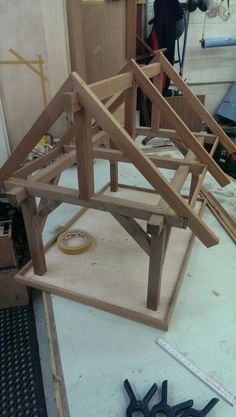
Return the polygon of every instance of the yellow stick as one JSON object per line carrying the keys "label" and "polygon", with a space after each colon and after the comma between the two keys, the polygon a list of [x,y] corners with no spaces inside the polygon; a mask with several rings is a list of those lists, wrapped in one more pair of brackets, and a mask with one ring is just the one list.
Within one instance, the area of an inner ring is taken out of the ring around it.
{"label": "yellow stick", "polygon": [[44,107],[46,108],[47,104],[48,104],[47,97],[46,86],[44,72],[43,66],[43,62],[41,54],[38,55],[39,72],[41,83],[42,92],[43,96]]}
{"label": "yellow stick", "polygon": [[[20,55],[15,51],[13,49],[9,49],[10,52],[20,60],[34,72],[40,76],[41,76],[40,71],[39,71],[32,65]],[[48,81],[48,79],[44,76],[43,76],[45,81]]]}

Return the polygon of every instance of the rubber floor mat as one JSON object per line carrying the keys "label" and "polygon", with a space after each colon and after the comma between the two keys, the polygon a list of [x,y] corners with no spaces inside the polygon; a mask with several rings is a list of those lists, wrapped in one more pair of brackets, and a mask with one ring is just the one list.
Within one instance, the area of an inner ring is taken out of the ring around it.
{"label": "rubber floor mat", "polygon": [[34,315],[32,306],[21,307],[5,309],[0,309],[0,417],[47,417],[42,380],[35,324],[34,319]]}

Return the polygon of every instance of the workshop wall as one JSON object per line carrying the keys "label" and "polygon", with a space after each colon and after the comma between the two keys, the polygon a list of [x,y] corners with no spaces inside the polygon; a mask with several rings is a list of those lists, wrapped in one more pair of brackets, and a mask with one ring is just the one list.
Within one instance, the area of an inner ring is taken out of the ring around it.
{"label": "workshop wall", "polygon": [[[206,106],[212,114],[218,106],[231,83],[236,80],[236,46],[206,49],[202,49],[199,41],[201,40],[204,27],[205,14],[198,9],[190,14],[190,18],[187,42],[187,46],[184,70],[184,77],[195,94],[206,94]],[[224,22],[218,17],[210,19],[206,17],[205,30],[205,38],[231,36],[236,36],[236,0],[230,0],[230,5],[231,15],[228,21]],[[148,21],[153,15],[153,1],[148,0]],[[225,0],[223,5],[227,8],[227,1]],[[178,70],[177,64],[176,69]]]}
{"label": "workshop wall", "polygon": [[[236,80],[236,46],[202,49],[199,40],[201,40],[204,26],[205,13],[203,13],[198,10],[190,15],[190,20],[187,45],[186,57],[185,62],[184,75],[195,94],[206,94],[206,106],[212,113],[217,108],[231,83]],[[236,36],[236,0],[230,0],[231,15],[228,21],[224,22],[218,17],[210,19],[206,17],[205,32],[205,38],[209,38],[231,36]],[[226,0],[223,5],[227,6]]]}
{"label": "workshop wall", "polygon": [[[52,97],[69,73],[69,66],[67,42],[67,30],[65,8],[65,0],[22,0],[18,1],[14,0],[1,0],[0,5],[0,61],[18,59],[9,52],[10,47],[27,60],[36,59],[39,53],[45,62],[45,74],[48,79],[46,86],[48,100]],[[36,119],[44,108],[42,90],[40,82],[40,77],[25,65],[2,64],[0,66],[0,94],[2,101],[10,144],[11,148],[14,148]]]}

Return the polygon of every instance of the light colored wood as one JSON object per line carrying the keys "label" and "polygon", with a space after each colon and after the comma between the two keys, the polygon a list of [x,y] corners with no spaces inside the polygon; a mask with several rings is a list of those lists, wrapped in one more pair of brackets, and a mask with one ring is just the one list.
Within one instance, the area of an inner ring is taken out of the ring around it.
{"label": "light colored wood", "polygon": [[160,301],[161,292],[162,276],[163,265],[165,252],[166,234],[166,227],[164,226],[159,236],[158,233],[151,235],[151,250],[149,268],[148,279],[147,302],[146,304],[147,308],[156,311],[159,305]]}
{"label": "light colored wood", "polygon": [[[181,165],[189,167],[190,172],[197,173],[201,173],[205,166],[205,165],[195,161],[189,162],[183,159],[179,158],[175,158],[161,157],[153,155],[149,158],[157,167],[175,170]],[[122,151],[105,148],[93,147],[93,153],[94,157],[111,161],[117,161],[124,162],[128,163],[130,161],[123,155]]]}
{"label": "light colored wood", "polygon": [[[16,281],[49,292],[128,318],[167,331],[177,298],[176,290],[183,278],[183,264],[189,251],[189,243],[192,235],[190,231],[184,231],[178,230],[176,234],[172,234],[163,273],[162,299],[158,311],[148,310],[145,305],[145,296],[147,285],[146,273],[148,268],[148,258],[132,239],[118,224],[111,216],[90,210],[88,210],[74,224],[70,224],[70,228],[83,227],[95,237],[97,244],[87,252],[79,256],[80,270],[78,275],[78,257],[70,257],[59,252],[56,243],[48,248],[46,257],[49,267],[45,277],[35,276],[30,263],[17,274]],[[152,201],[153,193],[148,197],[145,192],[144,201]],[[104,262],[104,252],[106,256]],[[53,269],[49,266],[53,264]]]}
{"label": "light colored wood", "polygon": [[[176,131],[172,129],[166,129],[160,128],[160,129],[156,131],[152,131],[151,128],[143,127],[137,127],[136,130],[136,134],[139,135],[149,136],[165,138],[174,139],[179,139],[180,141],[180,137]],[[200,137],[204,137],[204,142],[207,144],[213,144],[217,136],[213,134],[209,134],[205,132],[192,132],[192,133],[196,138]]]}
{"label": "light colored wood", "polygon": [[[184,96],[173,96],[171,97],[166,97],[167,101],[184,122],[189,129],[193,132],[198,132],[202,131],[203,126],[202,121],[196,110],[193,110]],[[162,114],[161,121],[161,125],[160,123],[161,128],[169,129],[173,128],[167,117],[166,119]],[[205,95],[198,95],[197,97],[201,102],[204,106],[205,100]]]}
{"label": "light colored wood", "polygon": [[82,12],[82,23],[84,40],[86,47],[84,48],[87,80],[90,83],[110,77],[117,74],[124,65],[126,61],[126,0],[120,0],[118,1],[86,2],[81,2]]}
{"label": "light colored wood", "polygon": [[131,73],[123,73],[97,82],[89,85],[91,89],[96,95],[101,100],[103,100],[132,87],[133,77]]}
{"label": "light colored wood", "polygon": [[[155,103],[152,103],[151,123],[151,130],[154,131],[158,130],[160,128],[161,114],[158,107]],[[162,95],[163,84],[163,82],[164,76],[163,71],[161,71],[160,74],[153,77],[153,80],[152,80],[155,86]]]}
{"label": "light colored wood", "polygon": [[82,9],[81,0],[66,0],[66,10],[68,26],[69,44],[70,55],[71,67],[72,71],[76,71],[82,76],[85,81],[87,77],[85,57],[85,44],[86,38],[84,39],[83,27],[82,22]]}
{"label": "light colored wood", "polygon": [[135,139],[136,135],[136,117],[137,97],[137,87],[135,81],[133,81],[131,86],[125,93],[125,112],[124,127],[125,129],[132,138]]}
{"label": "light colored wood", "polygon": [[[110,161],[110,190],[113,192],[117,192],[118,190],[118,180],[119,176],[118,169],[118,165],[117,161]],[[110,140],[110,147],[113,149],[117,149],[114,143]],[[94,152],[93,150],[93,154],[94,156]]]}
{"label": "light colored wood", "polygon": [[202,186],[201,189],[201,193],[206,200],[206,203],[209,208],[221,224],[225,230],[234,242],[236,243],[236,222],[227,212],[224,208],[214,196],[206,187]]}
{"label": "light colored wood", "polygon": [[137,22],[137,1],[135,0],[128,0],[127,3],[127,12],[126,31],[126,58],[128,59],[137,57],[136,56],[136,42]]}
{"label": "light colored wood", "polygon": [[17,146],[12,153],[10,157],[6,162],[0,169],[0,179],[5,179],[9,177],[13,172],[19,168],[21,163],[23,163],[28,154],[32,151],[33,147],[37,144],[42,137],[50,128],[55,121],[56,121],[63,111],[63,98],[62,94],[72,88],[71,77],[69,77],[63,84],[57,93],[37,120],[32,127]]}
{"label": "light colored wood", "polygon": [[91,119],[88,114],[86,110],[82,110],[77,114],[75,116],[74,133],[76,144],[76,151],[78,170],[79,196],[80,199],[88,200],[93,196],[94,192],[94,178],[93,163],[92,144],[92,140]]}
{"label": "light colored wood", "polygon": [[[173,226],[182,228],[186,226],[186,220],[173,214],[158,211],[157,207],[153,204],[148,204],[137,201],[133,201],[126,198],[119,198],[118,193],[106,195],[96,195],[89,200],[83,200],[79,199],[78,192],[77,190],[65,187],[46,184],[31,181],[31,182],[15,178],[4,182],[6,190],[10,189],[16,186],[24,187],[28,194],[39,197],[47,198],[48,200],[52,200],[94,209],[108,212],[121,214],[129,217],[133,217],[139,219],[148,220],[152,214],[159,214],[166,215],[166,222]],[[129,196],[129,190],[125,194]]]}
{"label": "light colored wood", "polygon": [[67,92],[63,94],[64,106],[64,112],[67,113],[75,113],[82,109],[81,108],[79,104],[78,97],[76,93],[72,91],[73,92]]}
{"label": "light colored wood", "polygon": [[189,104],[193,109],[195,111],[197,111],[201,118],[207,125],[216,136],[219,136],[220,143],[227,149],[229,153],[236,152],[236,148],[232,141],[228,137],[223,130],[206,109],[199,99],[194,95],[186,84],[174,69],[162,53],[160,53],[158,57],[163,68],[165,72],[174,83],[182,92],[184,96],[187,100]]}
{"label": "light colored wood", "polygon": [[48,165],[51,162],[55,160],[60,156],[62,155],[63,151],[63,150],[62,146],[57,146],[53,149],[47,154],[27,164],[18,170],[13,173],[14,176],[18,178],[25,178],[37,170]]}
{"label": "light colored wood", "polygon": [[47,269],[45,259],[41,232],[40,228],[35,226],[32,221],[33,216],[37,213],[37,209],[36,205],[35,198],[29,195],[21,204],[22,212],[24,220],[27,236],[31,257],[33,265],[34,273],[38,275],[44,275]]}
{"label": "light colored wood", "polygon": [[145,252],[146,252],[149,257],[151,253],[150,242],[150,238],[145,232],[141,226],[132,218],[118,214],[113,214],[113,216],[129,234]]}
{"label": "light colored wood", "polygon": [[44,168],[40,171],[29,178],[30,181],[36,181],[45,182],[47,183],[54,178],[64,170],[69,167],[76,163],[76,152],[77,151],[73,150],[69,152],[69,153],[61,155],[57,160],[53,162],[45,168]]}
{"label": "light colored wood", "polygon": [[185,145],[195,153],[199,160],[207,165],[209,171],[218,182],[222,186],[227,186],[230,182],[228,178],[219,167],[215,161],[211,158],[207,152],[199,143],[195,137],[192,133],[182,121],[151,82],[140,69],[136,63],[132,59],[131,63],[135,76],[136,80],[150,100],[158,105],[161,111],[165,112],[166,116],[170,119],[176,131],[180,136]]}
{"label": "light colored wood", "polygon": [[[94,94],[77,74],[72,74],[74,85],[78,92],[80,97],[80,101],[83,106],[87,108],[90,113],[110,136],[117,145],[150,183],[166,200],[169,205],[173,208],[178,215],[189,218],[189,226],[192,230],[207,247],[217,244],[219,241],[215,235],[208,227],[188,206],[184,200],[175,190],[170,187],[168,182],[162,174],[158,172],[155,166],[145,154],[141,151],[133,140],[108,111],[104,105],[100,102],[98,100]],[[149,85],[149,80],[143,73],[142,76]],[[220,177],[224,176],[220,169]],[[155,91],[155,87],[150,83],[155,92],[159,90]],[[197,143],[197,144],[203,151],[203,148]],[[207,153],[207,161],[209,156]],[[213,161],[209,158],[211,162]]]}
{"label": "light colored wood", "polygon": [[8,191],[7,194],[8,201],[14,206],[16,206],[20,204],[26,197],[27,199],[27,194],[24,188],[22,187],[14,187]]}

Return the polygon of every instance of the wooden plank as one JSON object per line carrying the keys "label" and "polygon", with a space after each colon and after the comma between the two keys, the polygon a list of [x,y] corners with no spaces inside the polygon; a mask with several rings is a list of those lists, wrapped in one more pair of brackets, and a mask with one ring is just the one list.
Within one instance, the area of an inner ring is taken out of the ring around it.
{"label": "wooden plank", "polygon": [[[160,128],[161,116],[158,105],[157,105],[154,103],[152,103],[151,123],[151,130],[154,131],[159,129]],[[162,94],[163,84],[164,74],[162,70],[159,75],[155,76],[152,81],[153,81],[154,86],[157,88],[160,93],[161,94]]]}
{"label": "wooden plank", "polygon": [[[118,180],[119,176],[118,169],[118,165],[117,161],[110,161],[110,190],[113,192],[117,192],[118,190]],[[117,149],[114,143],[110,140],[110,147],[113,149]],[[93,154],[94,156],[94,151]]]}
{"label": "wooden plank", "polygon": [[[189,104],[184,96],[173,96],[171,97],[166,97],[167,101],[170,105],[180,117],[189,129],[193,132],[200,132],[203,128],[203,124],[201,119],[197,112],[193,110]],[[168,119],[163,116],[162,114],[160,127],[167,129],[171,129],[172,127]],[[197,97],[204,106],[205,103],[205,95],[198,95]]]}
{"label": "wooden plank", "polygon": [[33,196],[42,197],[51,200],[58,201],[80,206],[108,212],[121,214],[126,216],[144,220],[148,220],[152,214],[159,214],[166,215],[166,222],[176,227],[182,228],[186,228],[186,221],[181,216],[179,217],[173,214],[160,212],[155,205],[147,204],[120,198],[103,195],[95,196],[88,200],[79,199],[78,190],[60,186],[58,186],[36,182],[31,182],[15,178],[12,178],[4,182],[4,184],[6,189],[10,189],[15,186],[20,186],[25,188],[28,193]]}
{"label": "wooden plank", "polygon": [[7,192],[7,198],[10,203],[14,206],[18,206],[23,200],[27,198],[27,194],[24,188],[25,187],[21,187],[17,186],[19,187],[14,187]]}
{"label": "wooden plank", "polygon": [[[78,280],[78,263],[76,259],[65,255],[59,256],[59,263],[54,261],[58,258],[58,249],[56,243],[57,235],[47,247],[46,254],[48,265],[54,265],[54,272],[43,277],[35,277],[30,263],[19,272],[16,278],[17,282],[38,288],[42,290],[68,298],[75,301],[84,303],[92,306],[148,325],[167,330],[170,319],[169,311],[172,313],[177,300],[176,288],[179,288],[184,276],[183,262],[186,268],[186,250],[189,256],[189,242],[190,236],[194,236],[189,230],[185,231],[178,230],[172,234],[167,259],[164,265],[162,294],[163,301],[157,311],[147,309],[145,305],[145,296],[147,285],[146,273],[148,266],[148,258],[115,221],[113,217],[86,211],[78,221],[74,220],[74,224],[66,225],[66,230],[70,228],[84,228],[92,233],[96,240],[101,241],[101,229],[104,235],[101,244],[97,245],[93,250],[86,253],[81,260],[80,274]],[[124,262],[120,263],[120,254],[124,249],[124,242],[126,242],[129,253],[125,250]],[[71,280],[66,279],[66,271],[69,267],[71,274]],[[108,255],[104,264],[104,253]],[[93,263],[92,256],[97,265]]]}
{"label": "wooden plank", "polygon": [[[77,74],[73,73],[72,77],[73,77],[74,86],[78,91],[82,105],[87,108],[90,113],[110,136],[124,153],[150,183],[162,196],[176,213],[180,216],[187,217],[189,220],[189,226],[192,230],[206,246],[211,246],[218,243],[218,239],[205,223],[191,210],[184,200],[169,184],[165,177],[159,172],[157,170],[155,166],[145,154],[141,151],[137,145],[106,108],[89,89],[83,81]],[[197,141],[198,146],[202,149],[200,146]]]}
{"label": "wooden plank", "polygon": [[84,37],[82,23],[82,10],[81,1],[73,0],[66,0],[66,8],[68,24],[69,46],[71,66],[72,71],[76,71],[82,76],[85,81],[87,79],[84,45]]}
{"label": "wooden plank", "polygon": [[151,251],[150,244],[151,239],[150,238],[145,232],[141,226],[132,218],[118,214],[113,214],[113,216],[129,234],[145,252],[150,256]]}
{"label": "wooden plank", "polygon": [[126,27],[126,57],[127,59],[134,58],[136,55],[136,43],[137,21],[137,1],[135,0],[128,0],[126,4],[126,12],[127,16]]}
{"label": "wooden plank", "polygon": [[166,227],[164,226],[160,234],[156,233],[151,235],[151,251],[149,267],[148,281],[147,300],[147,305],[146,303],[147,308],[153,310],[157,310],[160,302],[161,290],[162,276],[163,264],[165,252],[166,231]]}
{"label": "wooden plank", "polygon": [[76,142],[76,151],[78,170],[79,196],[82,199],[87,200],[91,198],[94,193],[94,178],[93,163],[92,144],[92,140],[91,119],[88,114],[86,110],[82,110],[75,115],[74,134]]}
{"label": "wooden plank", "polygon": [[38,158],[27,164],[23,167],[16,171],[15,171],[13,175],[18,178],[25,178],[37,170],[42,168],[46,166],[51,162],[58,158],[63,153],[63,149],[62,146],[57,146],[47,154]]}
{"label": "wooden plank", "polygon": [[162,65],[164,71],[168,76],[181,91],[191,107],[192,107],[194,111],[197,111],[203,122],[204,121],[214,134],[219,137],[220,142],[228,151],[230,153],[236,152],[236,148],[232,141],[229,138],[200,101],[191,91],[183,80],[177,73],[162,53],[157,56],[159,60]]}
{"label": "wooden plank", "polygon": [[21,204],[22,210],[27,236],[31,257],[35,274],[40,276],[44,274],[47,270],[46,265],[43,246],[42,235],[40,228],[33,224],[33,216],[37,213],[37,209],[36,205],[35,198],[29,195]]}
{"label": "wooden plank", "polygon": [[[137,135],[150,136],[164,138],[175,139],[179,139],[180,141],[180,137],[176,131],[172,129],[165,129],[161,128],[157,130],[152,131],[151,128],[145,127],[140,127],[136,128],[136,133]],[[192,132],[192,133],[196,138],[200,137],[204,137],[204,143],[207,144],[213,144],[217,136],[213,134],[209,134],[205,132]]]}
{"label": "wooden plank", "polygon": [[37,144],[42,137],[49,129],[55,121],[56,121],[63,111],[63,92],[68,91],[72,89],[72,81],[70,76],[64,83],[57,93],[39,117],[32,127],[13,151],[11,155],[4,165],[0,169],[0,179],[5,179],[9,177],[16,170],[17,170],[24,161],[27,156]]}
{"label": "wooden plank", "polygon": [[[175,158],[161,157],[154,155],[149,158],[157,167],[167,169],[176,170],[180,166],[188,166],[190,171],[194,173],[201,173],[205,166],[205,165],[195,161],[189,162],[183,159],[179,158]],[[111,161],[116,161],[128,163],[131,162],[123,155],[122,151],[105,148],[93,147],[93,155],[95,158],[108,160]]]}
{"label": "wooden plank", "polygon": [[124,127],[125,129],[132,138],[135,139],[136,135],[136,116],[137,96],[137,87],[135,81],[133,81],[131,86],[125,93],[125,112]]}
{"label": "wooden plank", "polygon": [[109,77],[117,74],[124,65],[126,61],[126,4],[127,0],[121,0],[117,1],[81,1],[82,13],[82,23],[84,40],[86,41],[85,56],[87,76],[87,80],[89,83]]}
{"label": "wooden plank", "polygon": [[93,83],[89,85],[89,86],[96,96],[101,100],[103,100],[123,91],[132,87],[133,77],[131,73],[122,73],[124,74],[119,74],[113,77],[108,78],[104,80]]}
{"label": "wooden plank", "polygon": [[201,193],[206,200],[207,205],[217,219],[234,242],[235,244],[236,242],[236,222],[227,212],[224,208],[214,196],[206,187],[202,186],[201,189]]}
{"label": "wooden plank", "polygon": [[61,155],[57,160],[49,165],[45,168],[44,168],[39,172],[29,178],[29,181],[33,181],[48,182],[54,178],[64,170],[69,167],[76,163],[76,152],[77,151],[73,150],[69,152],[69,153]]}
{"label": "wooden plank", "polygon": [[208,166],[208,170],[221,186],[227,186],[230,182],[227,176],[219,167],[215,161],[211,158],[207,152],[199,143],[195,137],[185,124],[184,124],[180,118],[166,101],[164,97],[160,93],[146,76],[142,72],[139,67],[134,60],[131,60],[131,64],[135,75],[136,80],[141,87],[152,102],[157,104],[162,112],[164,112],[169,119],[172,123],[177,132],[180,136],[185,145],[195,153],[197,157],[200,161]]}

